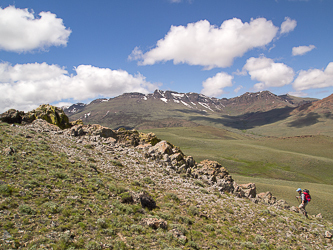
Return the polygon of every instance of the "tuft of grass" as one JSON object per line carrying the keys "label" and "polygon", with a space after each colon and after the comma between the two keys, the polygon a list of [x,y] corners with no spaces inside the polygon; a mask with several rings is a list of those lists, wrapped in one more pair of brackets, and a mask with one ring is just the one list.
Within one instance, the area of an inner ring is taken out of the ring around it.
{"label": "tuft of grass", "polygon": [[110,160],[110,163],[114,165],[114,166],[123,167],[124,167],[122,163],[120,161],[116,160]]}
{"label": "tuft of grass", "polygon": [[165,197],[164,195],[164,200],[167,201],[172,200],[176,202],[176,203],[180,203],[180,200],[178,196],[174,193],[166,193]]}
{"label": "tuft of grass", "polygon": [[203,187],[205,187],[205,184],[202,182],[198,180],[195,180],[194,183],[195,184],[198,186]]}
{"label": "tuft of grass", "polygon": [[23,204],[19,206],[19,210],[21,213],[31,215],[36,214],[36,211],[28,205],[24,204]]}
{"label": "tuft of grass", "polygon": [[152,178],[148,177],[144,177],[143,180],[146,184],[155,185],[154,181],[150,179]]}
{"label": "tuft of grass", "polygon": [[0,186],[0,194],[6,197],[9,196],[11,196],[13,192],[13,187],[11,185],[3,184],[1,185]]}

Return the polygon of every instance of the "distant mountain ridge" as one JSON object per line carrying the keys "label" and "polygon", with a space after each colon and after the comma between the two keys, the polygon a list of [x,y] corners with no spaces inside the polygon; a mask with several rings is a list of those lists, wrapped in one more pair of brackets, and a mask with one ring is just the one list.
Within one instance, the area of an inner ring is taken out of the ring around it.
{"label": "distant mountain ridge", "polygon": [[[171,102],[184,105],[187,107],[203,111],[222,112],[230,107],[236,105],[240,107],[236,109],[238,112],[243,113],[252,112],[251,108],[265,99],[265,104],[271,104],[268,109],[288,106],[295,107],[302,104],[311,102],[318,99],[306,98],[301,98],[285,95],[278,96],[268,91],[262,91],[255,93],[248,92],[240,96],[229,99],[225,98],[219,99],[191,92],[187,93],[181,93],[170,91],[155,90],[155,92],[151,94],[133,93],[125,93],[117,97],[108,99],[105,98],[93,100],[90,104],[77,103],[69,107],[65,107],[64,110],[68,115],[82,111],[87,105],[91,105],[98,104],[102,102],[108,102],[118,98],[127,99],[134,98],[134,99],[147,101],[153,99],[158,99],[167,104]],[[244,106],[248,107],[244,110]],[[267,108],[263,108],[265,111]]]}
{"label": "distant mountain ridge", "polygon": [[228,99],[226,98],[219,99],[192,92],[186,93],[180,93],[173,91],[168,91],[156,90],[152,94],[133,93],[126,93],[116,97],[108,99],[97,99],[86,105],[81,103],[76,104],[64,109],[65,113],[69,116],[70,120],[82,119],[86,123],[96,123],[116,129],[120,127],[140,129],[157,127],[184,126],[206,125],[227,128],[242,130],[247,130],[256,128],[282,121],[289,121],[284,126],[298,124],[298,120],[300,116],[305,115],[305,109],[309,112],[319,112],[319,115],[310,114],[310,119],[315,118],[315,122],[308,123],[313,125],[322,115],[325,119],[331,116],[333,109],[332,103],[333,96],[320,100],[313,98],[306,98],[296,97],[289,95],[276,95],[268,91],[262,91],[254,93],[248,92],[238,97]]}

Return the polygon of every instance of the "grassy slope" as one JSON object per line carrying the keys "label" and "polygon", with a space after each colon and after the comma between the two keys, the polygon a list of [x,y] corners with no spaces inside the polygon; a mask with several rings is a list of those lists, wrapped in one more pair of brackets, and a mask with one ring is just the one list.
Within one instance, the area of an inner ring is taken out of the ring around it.
{"label": "grassy slope", "polygon": [[311,214],[315,214],[320,213],[326,218],[333,221],[333,215],[332,211],[333,201],[333,185],[322,184],[303,182],[298,182],[272,179],[251,177],[247,177],[239,175],[233,175],[236,182],[240,184],[252,182],[256,183],[257,192],[265,192],[269,189],[275,197],[276,196],[279,199],[283,199],[287,201],[290,205],[298,206],[298,200],[294,197],[298,194],[294,191],[299,187],[309,189],[311,194],[312,200],[305,209]]}
{"label": "grassy slope", "polygon": [[327,118],[313,113],[308,115],[296,116],[291,116],[284,120],[278,121],[274,123],[270,124],[266,124],[262,126],[258,126],[248,130],[250,132],[257,134],[272,136],[284,136],[307,135],[322,135],[333,136],[333,121],[331,118]]}
{"label": "grassy slope", "polygon": [[[332,224],[316,218],[305,219],[300,214],[252,203],[245,199],[236,199],[225,194],[216,193],[213,189],[207,186],[203,189],[195,184],[191,178],[182,177],[171,170],[161,171],[160,165],[142,157],[141,152],[123,147],[105,148],[95,147],[90,144],[77,143],[77,138],[68,138],[46,132],[39,133],[22,127],[14,127],[0,123],[0,147],[1,151],[0,216],[0,249],[97,249],[138,249],[272,249],[297,249],[299,243],[310,249],[314,246],[325,247],[326,243],[322,236],[325,230],[331,228]],[[149,192],[157,202],[158,208],[150,211],[137,204],[127,204],[119,202],[128,189],[135,192],[144,191]],[[167,220],[168,229],[154,229],[142,225],[141,220],[150,217]],[[175,229],[185,234],[188,241],[177,239],[171,232]],[[3,152],[10,145],[16,153],[6,156]]]}
{"label": "grassy slope", "polygon": [[294,199],[295,193],[295,188],[300,187],[310,189],[315,198],[314,202],[309,207],[310,211],[320,211],[327,217],[333,219],[333,214],[331,210],[333,202],[332,190],[333,170],[333,156],[331,153],[333,149],[333,138],[324,136],[280,138],[251,137],[209,127],[196,127],[192,128],[173,128],[153,129],[152,131],[159,137],[181,147],[185,154],[193,156],[198,161],[205,159],[209,159],[216,160],[228,169],[233,175],[237,176],[235,181],[255,182],[261,191],[270,190],[279,198],[287,200],[291,203],[295,203]]}

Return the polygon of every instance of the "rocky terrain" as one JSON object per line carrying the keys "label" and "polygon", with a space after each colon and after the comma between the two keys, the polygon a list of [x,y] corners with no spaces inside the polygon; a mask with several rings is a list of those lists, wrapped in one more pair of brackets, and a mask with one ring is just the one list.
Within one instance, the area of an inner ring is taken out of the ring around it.
{"label": "rocky terrain", "polygon": [[161,141],[152,133],[144,134],[134,130],[115,130],[99,125],[84,125],[80,123],[72,123],[69,128],[62,129],[41,119],[36,119],[31,123],[18,125],[0,122],[0,147],[1,175],[0,192],[0,244],[2,249],[333,249],[332,241],[333,224],[325,220],[320,214],[305,216],[282,200],[278,200],[269,192],[257,194],[255,184],[238,185],[225,168],[216,162],[208,160],[196,163],[192,157],[184,155],[181,149],[165,141]]}

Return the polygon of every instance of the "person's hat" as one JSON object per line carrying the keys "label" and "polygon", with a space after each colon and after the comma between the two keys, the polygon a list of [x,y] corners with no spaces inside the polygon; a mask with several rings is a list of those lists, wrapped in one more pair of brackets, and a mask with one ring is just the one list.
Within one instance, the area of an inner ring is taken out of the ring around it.
{"label": "person's hat", "polygon": [[295,191],[297,192],[302,191],[301,188],[299,188]]}

